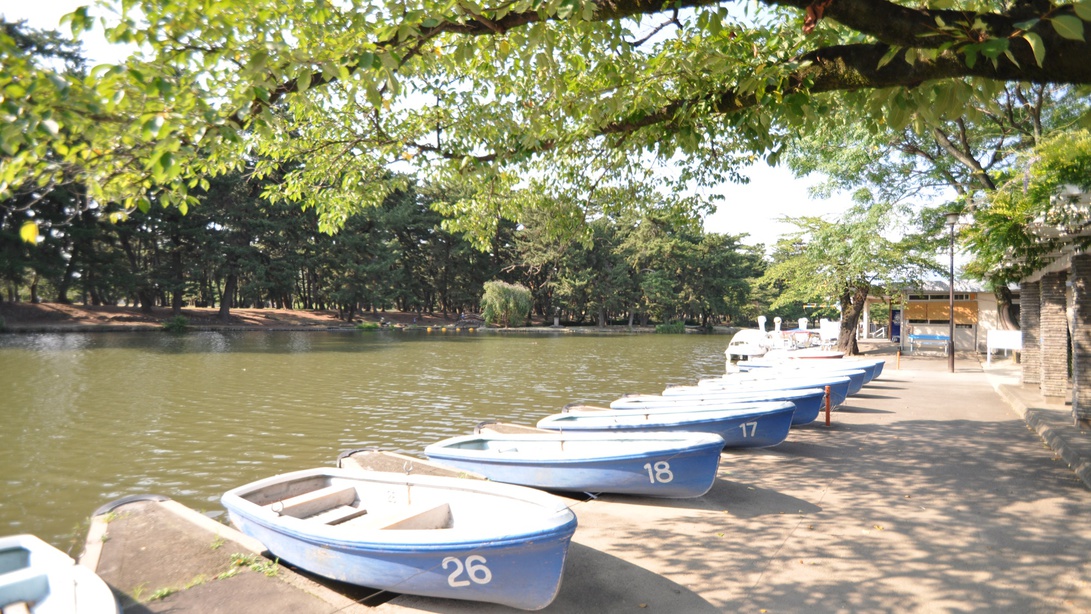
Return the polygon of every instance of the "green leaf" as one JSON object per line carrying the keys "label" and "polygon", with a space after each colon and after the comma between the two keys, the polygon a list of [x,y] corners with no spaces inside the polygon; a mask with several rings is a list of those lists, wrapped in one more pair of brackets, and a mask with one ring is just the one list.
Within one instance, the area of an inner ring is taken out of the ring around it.
{"label": "green leaf", "polygon": [[576,2],[573,0],[567,0],[557,8],[556,14],[559,19],[566,19],[571,16],[574,11]]}
{"label": "green leaf", "polygon": [[366,96],[370,104],[375,107],[382,107],[382,95],[378,88],[372,83],[368,83],[366,87]]}
{"label": "green leaf", "polygon": [[1029,30],[1035,26],[1041,20],[1037,18],[1031,19],[1013,24],[1014,28],[1022,30]]}
{"label": "green leaf", "polygon": [[881,68],[890,62],[897,54],[902,48],[898,46],[891,46],[888,50],[883,56],[878,63],[876,68],[878,69]]}
{"label": "green leaf", "polygon": [[1045,49],[1044,44],[1041,38],[1038,34],[1031,32],[1024,32],[1022,36],[1031,46],[1036,62],[1039,67],[1042,67],[1045,55]]}
{"label": "green leaf", "polygon": [[25,243],[36,244],[39,234],[39,229],[37,223],[33,221],[27,221],[22,224],[19,233],[20,237]]}
{"label": "green leaf", "polygon": [[1065,39],[1084,41],[1084,32],[1083,21],[1078,17],[1071,15],[1061,15],[1049,19],[1056,33]]}
{"label": "green leaf", "polygon": [[1085,21],[1091,21],[1091,0],[1082,0],[1072,5],[1074,10],[1074,11],[1079,18]]}
{"label": "green leaf", "polygon": [[164,122],[163,117],[157,114],[145,120],[141,127],[141,132],[143,140],[150,140],[157,137]]}

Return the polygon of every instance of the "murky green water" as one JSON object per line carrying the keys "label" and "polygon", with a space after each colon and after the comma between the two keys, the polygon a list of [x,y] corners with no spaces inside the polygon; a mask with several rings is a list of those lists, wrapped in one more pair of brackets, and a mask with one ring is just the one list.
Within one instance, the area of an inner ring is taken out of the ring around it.
{"label": "murky green water", "polygon": [[727,337],[698,335],[622,335],[600,336],[551,334],[387,332],[199,333],[178,336],[156,333],[0,335],[0,476],[0,535],[29,531],[66,550],[96,507],[122,496],[149,492],[166,495],[194,508],[216,514],[222,491],[262,477],[303,468],[334,465],[340,450],[371,446],[421,456],[424,446],[444,437],[470,432],[477,421],[496,419],[529,424],[573,401],[605,403],[625,392],[658,392],[664,385],[722,372]]}

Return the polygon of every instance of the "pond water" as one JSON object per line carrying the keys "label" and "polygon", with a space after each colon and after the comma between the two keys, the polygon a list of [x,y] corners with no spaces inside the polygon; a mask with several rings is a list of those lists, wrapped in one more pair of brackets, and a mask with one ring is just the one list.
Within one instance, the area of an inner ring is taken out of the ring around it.
{"label": "pond water", "polygon": [[125,495],[159,493],[216,517],[221,511],[218,498],[227,489],[277,473],[318,466],[333,466],[340,450],[373,446],[421,457],[425,445],[446,437],[469,433],[477,422],[494,418],[528,425],[572,402],[606,403],[626,392],[660,392],[664,385],[722,373],[726,335],[598,335],[543,333],[428,332],[422,331],[343,332],[128,333],[0,335],[0,474],[4,488],[0,504],[0,535],[29,532],[75,554],[80,551],[88,517],[97,507]]}

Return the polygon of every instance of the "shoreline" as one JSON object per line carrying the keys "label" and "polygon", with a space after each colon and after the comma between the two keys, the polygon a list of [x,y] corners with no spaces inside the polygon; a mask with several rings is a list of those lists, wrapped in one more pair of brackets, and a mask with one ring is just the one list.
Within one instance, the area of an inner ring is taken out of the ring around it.
{"label": "shoreline", "polygon": [[[655,334],[655,326],[556,326],[544,324],[510,328],[488,327],[478,319],[460,320],[453,316],[393,311],[359,314],[349,321],[339,319],[336,312],[327,310],[294,310],[267,308],[240,308],[231,310],[230,321],[220,321],[218,309],[187,307],[181,310],[181,316],[188,320],[183,332],[370,332],[374,330],[469,331],[494,333],[623,334]],[[173,318],[170,308],[157,307],[147,314],[134,307],[69,305],[57,303],[16,303],[0,301],[0,333],[17,334],[166,332],[163,326]],[[715,326],[711,332],[688,326],[684,334],[732,334],[739,329],[735,327]],[[381,329],[359,329],[358,325],[365,323],[384,323]]]}

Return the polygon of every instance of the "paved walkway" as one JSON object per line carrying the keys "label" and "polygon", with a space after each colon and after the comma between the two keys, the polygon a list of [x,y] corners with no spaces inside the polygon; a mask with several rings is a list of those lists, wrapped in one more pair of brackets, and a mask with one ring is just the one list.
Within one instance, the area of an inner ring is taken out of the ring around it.
{"label": "paved walkway", "polygon": [[1021,382],[1021,371],[1019,365],[1009,360],[998,362],[994,359],[992,366],[985,365],[985,373],[997,392],[1024,421],[1041,436],[1044,441],[1075,473],[1091,490],[1091,431],[1086,424],[1075,424],[1071,405],[1066,403],[1047,403],[1035,386],[1022,387]]}

